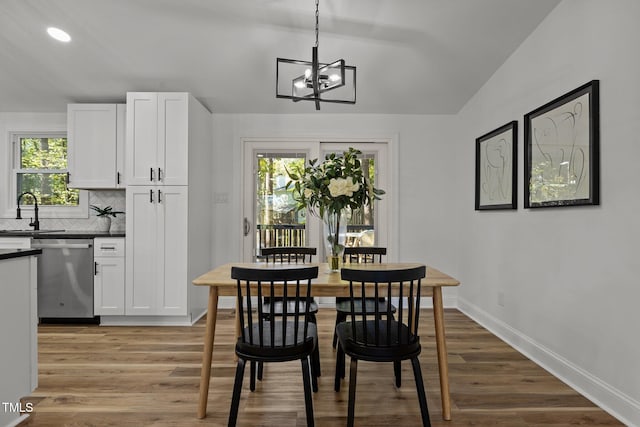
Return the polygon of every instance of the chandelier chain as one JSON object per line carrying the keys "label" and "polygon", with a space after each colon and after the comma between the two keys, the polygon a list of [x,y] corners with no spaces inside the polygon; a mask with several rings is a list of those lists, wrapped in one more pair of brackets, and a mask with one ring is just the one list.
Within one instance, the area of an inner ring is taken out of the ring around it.
{"label": "chandelier chain", "polygon": [[316,23],[315,28],[315,43],[316,49],[319,45],[318,39],[319,29],[319,13],[318,8],[319,4],[319,0],[316,0],[316,6],[315,19]]}

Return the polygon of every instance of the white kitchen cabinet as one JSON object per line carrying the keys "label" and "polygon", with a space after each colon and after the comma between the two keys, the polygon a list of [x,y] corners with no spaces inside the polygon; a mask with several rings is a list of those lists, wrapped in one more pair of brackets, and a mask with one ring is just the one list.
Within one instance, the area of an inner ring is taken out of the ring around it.
{"label": "white kitchen cabinet", "polygon": [[127,189],[127,255],[127,275],[128,281],[126,315],[187,315],[187,293],[189,285],[188,268],[188,226],[187,222],[188,194],[186,186],[134,186]]}
{"label": "white kitchen cabinet", "polygon": [[194,131],[191,110],[204,108],[189,93],[172,93],[128,92],[127,97],[127,181],[129,185],[188,185],[189,151],[190,147],[186,143]]}
{"label": "white kitchen cabinet", "polygon": [[31,249],[31,243],[32,239],[30,237],[11,236],[7,237],[0,237],[0,249]]}
{"label": "white kitchen cabinet", "polygon": [[[2,347],[0,369],[0,400],[5,406],[0,411],[0,426],[17,425],[28,415],[12,409],[7,405],[18,405],[21,398],[31,395],[38,385],[38,353],[37,330],[38,321],[37,312],[37,256],[24,256],[22,257],[0,260],[0,291],[2,295],[0,299],[0,340]],[[29,413],[32,409],[24,404],[20,405]]]}
{"label": "white kitchen cabinet", "polygon": [[67,109],[68,164],[69,174],[69,187],[74,188],[99,189],[111,189],[124,188],[124,156],[126,108],[125,104],[68,104]]}
{"label": "white kitchen cabinet", "polygon": [[206,312],[207,290],[193,285],[192,280],[211,269],[212,260],[211,212],[212,208],[211,186],[212,180],[211,165],[212,125],[210,112],[189,93],[156,93],[136,92],[127,94],[127,125],[126,254],[125,315],[120,318],[113,316],[101,317],[101,323],[139,325],[191,325]]}
{"label": "white kitchen cabinet", "polygon": [[94,315],[125,315],[125,238],[94,238]]}

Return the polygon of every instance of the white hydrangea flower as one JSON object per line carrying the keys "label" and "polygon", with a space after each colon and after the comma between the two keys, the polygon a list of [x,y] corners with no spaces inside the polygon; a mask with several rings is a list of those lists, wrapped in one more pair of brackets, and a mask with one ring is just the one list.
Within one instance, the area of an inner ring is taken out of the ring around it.
{"label": "white hydrangea flower", "polygon": [[348,178],[332,178],[328,186],[329,191],[332,197],[338,197],[344,195],[348,197],[352,197],[354,192],[358,191],[360,187],[359,183],[354,183],[352,179]]}

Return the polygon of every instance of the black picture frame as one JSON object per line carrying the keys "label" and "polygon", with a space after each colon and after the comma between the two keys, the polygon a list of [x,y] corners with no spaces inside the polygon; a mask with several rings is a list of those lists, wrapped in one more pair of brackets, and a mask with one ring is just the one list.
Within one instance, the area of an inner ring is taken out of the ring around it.
{"label": "black picture frame", "polygon": [[475,210],[486,210],[517,209],[517,145],[518,125],[517,121],[512,121],[476,139],[476,166],[475,189]]}
{"label": "black picture frame", "polygon": [[599,147],[600,139],[599,108],[599,80],[593,80],[524,115],[524,135],[526,146],[525,153],[524,208],[554,207],[588,205],[600,205],[600,193]]}

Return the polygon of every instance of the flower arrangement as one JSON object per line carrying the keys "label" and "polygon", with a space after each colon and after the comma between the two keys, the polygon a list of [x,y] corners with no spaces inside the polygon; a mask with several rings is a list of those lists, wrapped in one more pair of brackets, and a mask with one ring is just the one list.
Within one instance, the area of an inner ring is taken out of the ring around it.
{"label": "flower arrangement", "polygon": [[291,181],[287,182],[287,187],[294,186],[293,197],[298,205],[297,210],[307,208],[311,214],[323,219],[329,230],[327,238],[329,245],[330,255],[339,256],[344,248],[339,242],[340,215],[349,209],[353,210],[372,204],[373,200],[381,200],[380,196],[386,193],[382,190],[375,188],[366,175],[358,158],[362,151],[350,148],[340,156],[334,153],[328,154],[322,163],[318,163],[318,159],[310,160],[308,166],[302,169],[287,172]]}

